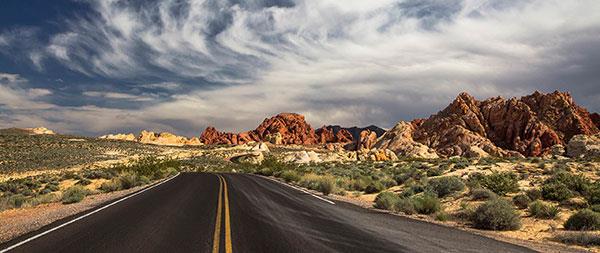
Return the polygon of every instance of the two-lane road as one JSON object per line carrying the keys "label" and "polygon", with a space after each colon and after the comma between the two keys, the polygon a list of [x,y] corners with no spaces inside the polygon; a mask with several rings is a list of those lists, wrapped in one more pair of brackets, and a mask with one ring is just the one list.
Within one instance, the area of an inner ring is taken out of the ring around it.
{"label": "two-lane road", "polygon": [[225,252],[418,252],[530,252],[532,250],[479,236],[459,230],[368,210],[341,202],[330,203],[272,180],[253,175],[237,174],[224,174],[184,173],[169,181],[28,242],[31,237],[58,226],[77,217],[60,221],[1,245],[0,250],[23,241],[27,241],[10,252]]}

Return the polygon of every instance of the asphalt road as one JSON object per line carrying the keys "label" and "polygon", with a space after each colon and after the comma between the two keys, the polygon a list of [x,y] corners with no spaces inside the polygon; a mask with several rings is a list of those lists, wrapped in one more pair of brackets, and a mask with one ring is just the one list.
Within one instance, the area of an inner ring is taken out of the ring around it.
{"label": "asphalt road", "polygon": [[[184,173],[169,181],[90,215],[14,248],[10,252],[224,252],[374,252],[532,252],[525,248],[479,236],[459,230],[364,209],[342,202],[330,203],[275,181],[254,175]],[[42,233],[85,214],[81,214],[54,223],[41,229],[0,245],[0,250]]]}

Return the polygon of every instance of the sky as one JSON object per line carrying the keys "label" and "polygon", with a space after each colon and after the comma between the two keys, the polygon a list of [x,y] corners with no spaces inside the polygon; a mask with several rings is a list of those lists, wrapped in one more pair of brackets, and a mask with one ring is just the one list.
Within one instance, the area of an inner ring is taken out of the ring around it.
{"label": "sky", "polygon": [[388,129],[398,121],[426,117],[444,108],[463,90],[480,99],[497,96],[510,97],[527,95],[536,90],[547,92],[558,90],[571,93],[577,103],[593,111],[600,110],[600,0],[510,0],[496,1],[474,0],[376,0],[162,0],[158,1],[120,0],[2,0],[0,11],[0,128],[45,126],[61,133],[89,135],[123,132],[137,132],[141,130],[168,131],[187,136],[198,136],[209,124],[227,132],[253,129],[265,118],[281,112],[301,112],[314,127],[323,125],[364,126],[374,124]]}

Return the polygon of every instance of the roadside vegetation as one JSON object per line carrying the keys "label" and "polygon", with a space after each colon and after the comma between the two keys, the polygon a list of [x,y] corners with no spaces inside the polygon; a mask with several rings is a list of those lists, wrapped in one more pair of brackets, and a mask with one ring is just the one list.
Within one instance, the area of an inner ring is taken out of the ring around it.
{"label": "roadside vegetation", "polygon": [[74,172],[51,173],[10,180],[0,183],[0,211],[8,209],[36,206],[42,204],[58,202],[69,204],[80,202],[87,196],[104,192],[110,192],[127,189],[148,184],[157,180],[163,179],[176,174],[181,170],[181,162],[174,160],[158,160],[154,158],[146,157],[127,165],[118,165],[101,169],[85,169]]}

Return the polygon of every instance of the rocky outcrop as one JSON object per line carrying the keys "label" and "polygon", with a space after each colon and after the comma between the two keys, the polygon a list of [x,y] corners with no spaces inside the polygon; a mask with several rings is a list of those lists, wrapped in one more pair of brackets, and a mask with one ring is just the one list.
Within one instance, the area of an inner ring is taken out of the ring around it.
{"label": "rocky outcrop", "polygon": [[586,135],[577,135],[572,138],[568,143],[567,150],[567,155],[574,158],[593,157],[600,157],[600,133],[592,136]]}
{"label": "rocky outcrop", "polygon": [[317,137],[318,142],[322,144],[331,143],[345,143],[352,142],[353,138],[351,134],[348,130],[341,128],[335,128],[331,126],[324,126],[314,131]]}
{"label": "rocky outcrop", "polygon": [[389,130],[381,137],[377,141],[374,146],[376,149],[389,149],[399,156],[415,158],[438,158],[438,156],[434,150],[424,145],[413,140],[413,133],[415,129],[415,125],[407,122],[401,121],[396,124],[393,128]]}
{"label": "rocky outcrop", "polygon": [[256,135],[259,140],[265,140],[268,136],[279,133],[282,138],[281,144],[297,144],[304,145],[317,144],[318,142],[314,130],[305,120],[304,116],[294,113],[281,113],[273,117],[265,119],[252,133]]}
{"label": "rocky outcrop", "polygon": [[25,131],[29,132],[29,134],[34,135],[53,135],[57,134],[53,131],[47,128],[43,127],[37,127],[35,128],[24,128]]}
{"label": "rocky outcrop", "polygon": [[127,134],[112,134],[104,135],[97,138],[111,140],[132,141],[136,141],[136,137],[134,134],[131,133]]}
{"label": "rocky outcrop", "polygon": [[593,134],[599,131],[592,121],[588,112],[575,104],[568,93],[557,92],[546,94],[537,92],[519,99],[513,98],[507,100],[500,97],[479,101],[466,93],[462,93],[445,109],[421,123],[416,128],[413,135],[414,140],[435,149],[437,153],[445,156],[466,155],[468,151],[476,147],[491,155],[498,156],[513,156],[521,154],[527,156],[540,156],[551,152],[551,147],[558,144],[565,144],[573,136],[577,134]]}
{"label": "rocky outcrop", "polygon": [[188,139],[186,137],[178,136],[168,132],[155,133],[150,131],[143,130],[138,137],[138,142],[146,144],[162,145],[169,146],[174,146],[195,145],[199,145],[203,144],[196,138]]}
{"label": "rocky outcrop", "polygon": [[347,131],[351,134],[352,138],[352,140],[356,140],[360,137],[360,133],[364,131],[365,130],[370,130],[371,132],[375,132],[376,136],[379,137],[383,135],[386,131],[386,130],[381,128],[374,125],[372,125],[365,127],[352,127],[346,128],[348,127],[343,127],[336,125],[328,126],[336,131],[336,132],[342,129],[346,130]]}
{"label": "rocky outcrop", "polygon": [[365,150],[369,150],[373,147],[377,140],[377,136],[376,133],[370,130],[363,130],[360,134],[357,139],[355,139],[353,143],[346,145],[346,149],[356,151]]}
{"label": "rocky outcrop", "polygon": [[591,115],[590,113],[590,116],[593,122],[596,126],[596,127],[600,129],[600,114],[596,113],[592,113]]}

